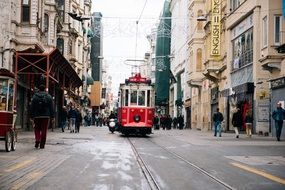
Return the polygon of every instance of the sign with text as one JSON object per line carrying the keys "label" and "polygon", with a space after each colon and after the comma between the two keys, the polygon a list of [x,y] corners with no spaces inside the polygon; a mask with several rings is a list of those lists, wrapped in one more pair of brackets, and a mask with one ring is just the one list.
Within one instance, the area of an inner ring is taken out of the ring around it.
{"label": "sign with text", "polygon": [[212,12],[211,27],[211,56],[220,56],[220,52],[221,36],[221,1],[223,0],[212,0],[212,4],[211,8]]}

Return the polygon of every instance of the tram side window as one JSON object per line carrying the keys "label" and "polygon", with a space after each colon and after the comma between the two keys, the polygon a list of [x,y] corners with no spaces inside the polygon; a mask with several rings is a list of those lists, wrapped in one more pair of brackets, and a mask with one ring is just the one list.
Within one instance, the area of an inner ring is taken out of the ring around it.
{"label": "tram side window", "polygon": [[130,104],[133,105],[137,105],[137,91],[135,90],[131,90],[131,100]]}
{"label": "tram side window", "polygon": [[150,107],[151,106],[150,103],[150,90],[147,90],[147,106]]}
{"label": "tram side window", "polygon": [[129,98],[129,90],[125,90],[125,101],[123,105],[128,106]]}
{"label": "tram side window", "polygon": [[138,91],[138,105],[141,106],[145,106],[145,91]]}
{"label": "tram side window", "polygon": [[6,111],[7,98],[8,88],[8,80],[2,79],[0,79],[0,111]]}

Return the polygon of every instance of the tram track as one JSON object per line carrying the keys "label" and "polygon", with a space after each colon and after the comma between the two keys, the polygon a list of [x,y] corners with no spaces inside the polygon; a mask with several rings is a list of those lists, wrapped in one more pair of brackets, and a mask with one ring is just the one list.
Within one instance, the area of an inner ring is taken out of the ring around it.
{"label": "tram track", "polygon": [[135,155],[137,161],[143,173],[143,174],[145,177],[151,189],[152,190],[159,190],[162,188],[160,188],[158,183],[155,179],[147,165],[143,160],[132,141],[131,142],[130,138],[127,138]]}
{"label": "tram track", "polygon": [[[145,139],[147,140],[153,144],[167,152],[169,154],[177,158],[185,163],[191,167],[194,168],[200,172],[204,175],[212,179],[213,181],[222,186],[226,189],[232,190],[236,190],[237,189],[233,187],[219,179],[206,170],[204,169],[184,158],[180,155],[172,151],[171,151],[165,147],[158,144],[149,139]],[[143,160],[132,141],[128,138],[128,140],[130,143],[138,161],[149,184],[150,184],[152,184],[150,182],[154,183],[156,188],[152,188],[152,186],[150,185],[152,190],[153,189],[160,189],[158,184],[148,168],[146,164]],[[147,177],[146,176],[146,172],[148,176],[150,176],[151,180]],[[143,169],[140,163],[141,162],[144,168]]]}

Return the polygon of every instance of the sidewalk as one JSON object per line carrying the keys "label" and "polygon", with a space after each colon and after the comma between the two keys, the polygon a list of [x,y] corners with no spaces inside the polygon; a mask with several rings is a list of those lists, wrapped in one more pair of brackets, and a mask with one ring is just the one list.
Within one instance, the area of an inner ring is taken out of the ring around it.
{"label": "sidewalk", "polygon": [[214,132],[212,131],[203,131],[195,129],[187,129],[181,130],[175,129],[167,130],[163,130],[159,129],[161,130],[153,130],[153,136],[162,135],[175,136],[184,141],[186,141],[192,144],[201,145],[213,145],[213,143],[217,145],[236,145],[241,146],[239,145],[252,146],[285,146],[285,139],[281,139],[281,141],[277,142],[276,137],[268,136],[260,136],[256,134],[253,134],[251,138],[247,137],[245,133],[243,133],[243,132],[239,134],[239,138],[236,138],[236,136],[234,132],[224,132],[222,133],[222,137],[214,137]]}

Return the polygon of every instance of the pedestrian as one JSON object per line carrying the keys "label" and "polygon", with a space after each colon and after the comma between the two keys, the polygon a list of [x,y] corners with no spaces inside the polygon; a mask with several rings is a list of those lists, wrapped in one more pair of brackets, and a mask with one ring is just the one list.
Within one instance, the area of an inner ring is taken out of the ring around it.
{"label": "pedestrian", "polygon": [[239,131],[242,127],[243,123],[243,120],[241,112],[239,108],[236,108],[235,112],[233,113],[232,122],[233,127],[234,127],[236,138],[239,138]]}
{"label": "pedestrian", "polygon": [[178,122],[179,128],[181,131],[184,127],[184,117],[185,116],[182,115],[178,116]]}
{"label": "pedestrian", "polygon": [[75,110],[76,110],[76,128],[75,132],[79,133],[80,129],[80,126],[82,122],[82,115],[80,110],[78,106]]}
{"label": "pedestrian", "polygon": [[166,126],[166,121],[167,123],[166,119],[167,121],[166,115],[162,115],[160,118],[160,123],[163,130],[165,130]]}
{"label": "pedestrian", "polygon": [[176,117],[174,117],[173,120],[173,128],[176,129],[177,127],[178,122]]}
{"label": "pedestrian", "polygon": [[153,122],[154,128],[155,130],[159,130],[159,118],[156,114],[154,118],[153,117]]}
{"label": "pedestrian", "polygon": [[60,126],[62,130],[63,133],[64,131],[66,126],[67,118],[68,113],[67,112],[66,107],[63,106],[61,110],[60,117]]}
{"label": "pedestrian", "polygon": [[71,102],[70,109],[68,112],[68,116],[70,128],[70,133],[74,133],[75,132],[75,128],[76,124],[77,113],[75,109],[75,107]]}
{"label": "pedestrian", "polygon": [[172,119],[170,115],[167,115],[166,124],[167,130],[170,130],[172,125]]}
{"label": "pedestrian", "polygon": [[285,121],[285,111],[281,106],[281,102],[279,102],[278,101],[276,110],[273,111],[272,116],[272,117],[275,121],[275,125],[276,133],[277,141],[280,141],[280,137],[282,132],[283,122],[284,119]]}
{"label": "pedestrian", "polygon": [[41,84],[39,87],[39,92],[36,92],[33,96],[31,103],[31,108],[30,112],[31,116],[31,122],[34,127],[35,141],[35,148],[37,148],[44,149],[46,141],[47,135],[48,125],[49,127],[50,122],[54,122],[54,115],[53,100],[51,96],[46,92],[45,91],[45,85]]}
{"label": "pedestrian", "polygon": [[223,115],[219,110],[219,108],[217,108],[216,111],[213,116],[214,126],[214,136],[217,136],[217,132],[219,132],[219,137],[221,137],[222,127],[222,125],[221,124],[224,119]]}
{"label": "pedestrian", "polygon": [[245,121],[246,129],[246,133],[248,137],[251,137],[252,135],[252,127],[253,121],[252,112],[251,110],[247,110],[246,113]]}

